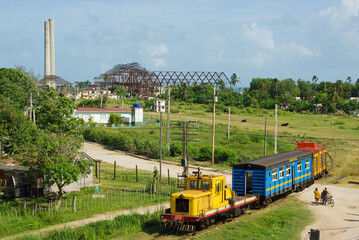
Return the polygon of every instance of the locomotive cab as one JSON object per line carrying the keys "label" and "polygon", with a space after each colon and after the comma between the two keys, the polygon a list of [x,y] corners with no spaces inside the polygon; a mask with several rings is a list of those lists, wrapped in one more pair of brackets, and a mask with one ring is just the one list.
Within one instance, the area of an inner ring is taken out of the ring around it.
{"label": "locomotive cab", "polygon": [[176,214],[192,216],[203,216],[207,211],[224,206],[228,204],[228,199],[232,198],[232,194],[231,190],[226,187],[226,180],[224,176],[204,175],[200,174],[199,176],[197,175],[188,177],[186,181],[186,190],[184,191],[172,194],[171,199],[171,205],[170,214]]}

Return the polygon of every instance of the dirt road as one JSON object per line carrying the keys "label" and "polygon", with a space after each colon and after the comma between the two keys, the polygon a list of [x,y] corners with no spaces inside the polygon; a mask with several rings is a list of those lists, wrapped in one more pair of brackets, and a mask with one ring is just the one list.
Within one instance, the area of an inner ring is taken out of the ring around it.
{"label": "dirt road", "polygon": [[[144,170],[153,171],[155,166],[159,171],[159,162],[154,161],[149,159],[146,159],[139,157],[129,155],[124,152],[116,150],[110,150],[99,144],[90,142],[85,142],[84,144],[83,151],[93,158],[101,160],[108,163],[113,164],[116,160],[116,165],[131,169],[135,169],[137,164],[138,169]],[[171,178],[176,178],[178,174],[183,172],[183,166],[177,165],[170,163],[162,163],[162,176],[167,176],[167,172],[169,168]],[[213,171],[209,169],[205,170],[201,167],[201,172],[204,174],[221,174],[225,175],[226,179],[227,186],[231,188],[232,181],[232,177],[231,173],[220,173]],[[198,168],[190,165],[189,173],[196,170]]]}
{"label": "dirt road", "polygon": [[[331,240],[359,240],[359,188],[346,188],[334,185],[323,185],[315,184],[310,187],[297,194],[298,198],[308,204],[308,208],[312,211],[316,219],[314,223],[306,227],[304,231],[300,235],[304,240],[311,228],[320,230],[320,239]],[[329,192],[333,194],[335,203],[334,207],[320,205],[316,206],[314,203],[314,189],[317,187],[320,192],[327,186]]]}

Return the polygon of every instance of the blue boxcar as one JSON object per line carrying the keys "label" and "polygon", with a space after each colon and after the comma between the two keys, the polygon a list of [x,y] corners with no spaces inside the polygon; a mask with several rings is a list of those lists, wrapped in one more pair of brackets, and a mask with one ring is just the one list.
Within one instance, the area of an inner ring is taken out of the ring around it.
{"label": "blue boxcar", "polygon": [[238,164],[233,166],[232,183],[232,187],[238,196],[244,196],[250,194],[254,195],[258,194],[263,201],[286,192],[306,187],[313,182],[312,175],[312,154],[301,150],[294,150],[256,159],[248,162]]}

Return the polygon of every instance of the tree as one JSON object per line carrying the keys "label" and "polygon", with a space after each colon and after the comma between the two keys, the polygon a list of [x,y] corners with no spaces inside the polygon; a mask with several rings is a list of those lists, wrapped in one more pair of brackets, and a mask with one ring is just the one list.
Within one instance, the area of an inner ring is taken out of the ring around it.
{"label": "tree", "polygon": [[114,93],[118,96],[125,96],[126,94],[126,89],[123,85],[119,85],[114,91]]}
{"label": "tree", "polygon": [[217,87],[218,85],[219,90],[223,91],[225,88],[225,84],[223,80],[221,79],[220,78],[217,82]]}
{"label": "tree", "polygon": [[351,83],[352,80],[350,76],[347,77],[347,82],[350,83]]}
{"label": "tree", "polygon": [[40,94],[38,105],[36,112],[36,122],[38,127],[53,133],[62,134],[79,134],[78,124],[78,120],[72,117],[75,107],[73,102],[68,98],[62,95],[59,95],[54,89],[50,88],[45,92],[45,91]]}
{"label": "tree", "polygon": [[113,111],[110,115],[108,122],[110,124],[119,124],[124,123],[123,117],[119,114],[113,113]]}
{"label": "tree", "polygon": [[0,95],[10,98],[11,103],[16,105],[19,109],[24,110],[24,108],[29,106],[30,93],[32,93],[33,99],[35,99],[38,91],[37,86],[37,81],[34,79],[28,76],[22,72],[14,69],[0,68]]}
{"label": "tree", "polygon": [[24,153],[18,155],[23,165],[30,167],[30,171],[41,172],[45,175],[45,183],[51,186],[56,185],[58,189],[58,200],[56,206],[57,210],[60,206],[64,193],[63,189],[67,185],[78,180],[81,175],[85,173],[89,173],[92,163],[88,160],[79,157],[78,151],[82,146],[83,137],[81,136],[56,134],[46,131],[38,131],[36,141],[24,145]]}
{"label": "tree", "polygon": [[108,89],[108,84],[109,78],[108,74],[104,74],[103,79],[104,80],[106,85],[106,89]]}
{"label": "tree", "polygon": [[312,81],[316,83],[317,83],[319,79],[315,74],[312,78]]}
{"label": "tree", "polygon": [[233,86],[234,88],[235,86],[239,81],[239,76],[238,78],[236,73],[232,73],[234,74],[231,76],[231,82],[230,80],[231,88]]}

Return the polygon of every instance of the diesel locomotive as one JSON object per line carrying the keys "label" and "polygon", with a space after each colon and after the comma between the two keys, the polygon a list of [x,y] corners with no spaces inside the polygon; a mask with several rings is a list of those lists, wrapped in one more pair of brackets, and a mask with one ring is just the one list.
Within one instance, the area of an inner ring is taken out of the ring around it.
{"label": "diesel locomotive", "polygon": [[172,228],[182,231],[194,231],[200,228],[205,228],[221,219],[236,217],[244,213],[245,210],[252,208],[258,208],[262,206],[267,206],[273,199],[294,191],[300,191],[314,183],[314,181],[328,173],[328,164],[330,160],[333,165],[333,160],[327,151],[325,146],[319,145],[315,142],[307,142],[303,141],[297,143],[297,148],[291,151],[281,153],[256,159],[251,161],[234,165],[232,171],[232,190],[226,186],[226,178],[222,175],[202,175],[199,171],[192,176],[187,177],[186,182],[186,190],[171,195],[171,206],[161,217],[163,226],[167,228]]}

